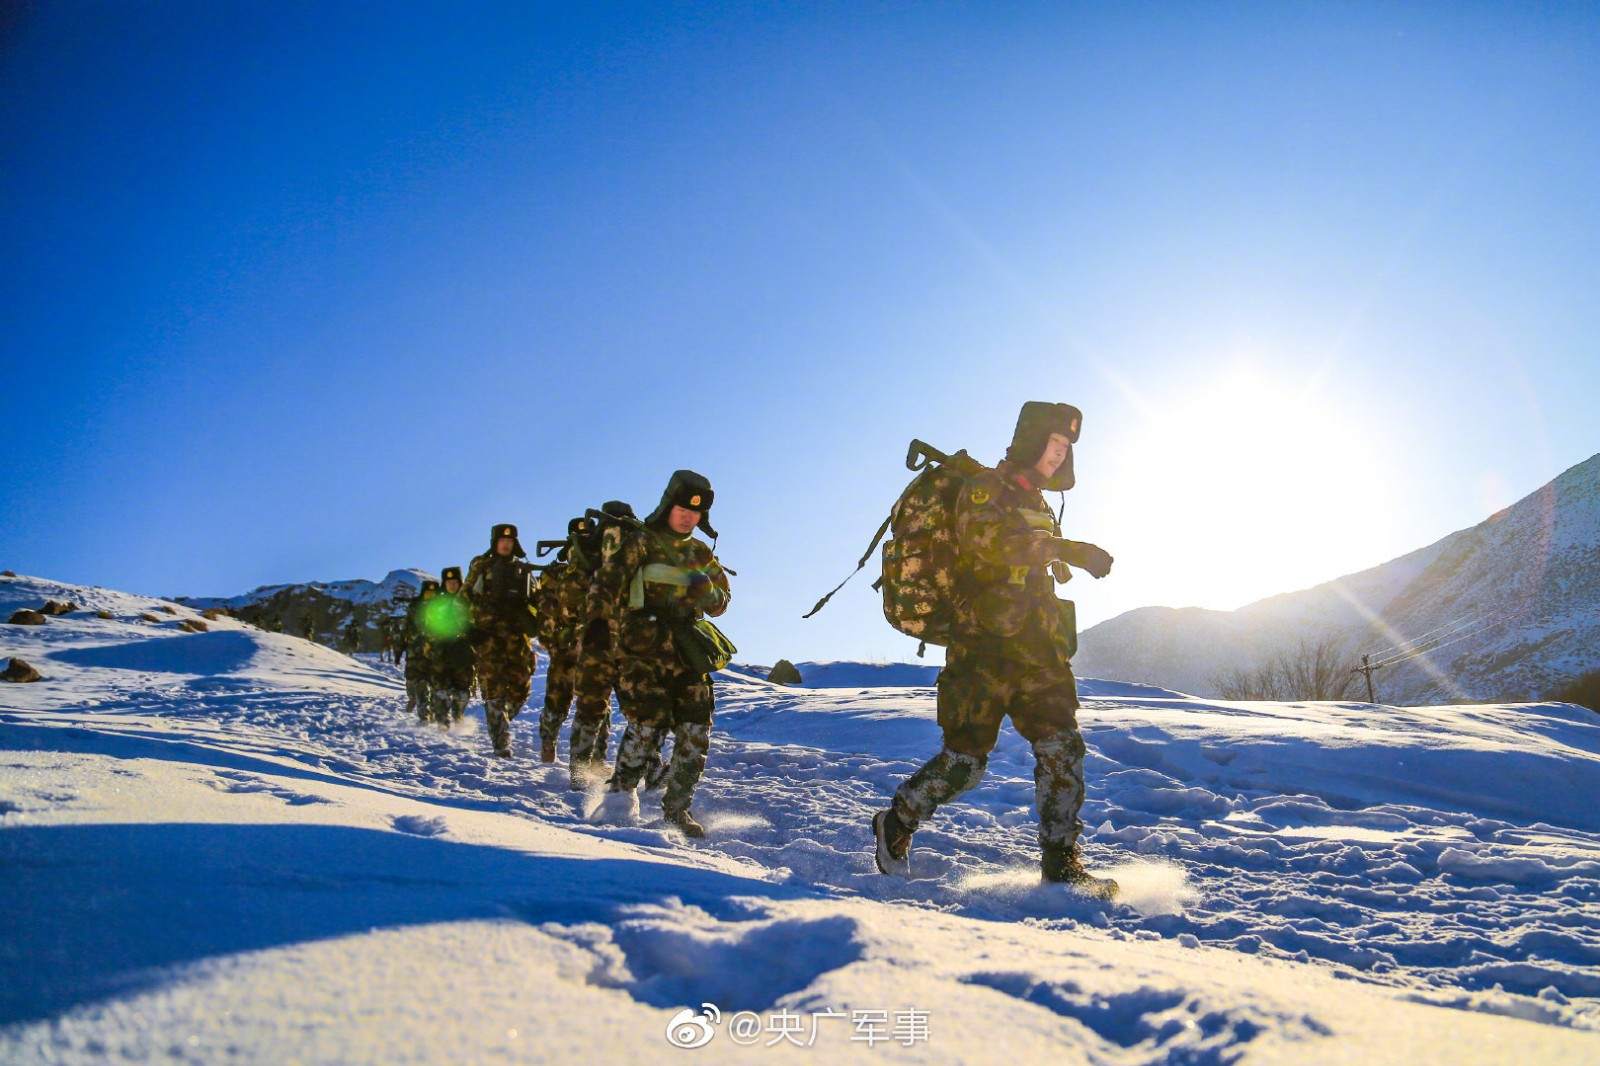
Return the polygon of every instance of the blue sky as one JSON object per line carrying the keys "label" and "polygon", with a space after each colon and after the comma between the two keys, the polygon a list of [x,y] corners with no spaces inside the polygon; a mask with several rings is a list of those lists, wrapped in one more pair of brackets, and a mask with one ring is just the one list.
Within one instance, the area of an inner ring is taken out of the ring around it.
{"label": "blue sky", "polygon": [[749,660],[910,657],[915,645],[884,625],[865,574],[812,621],[798,617],[850,569],[906,478],[901,459],[912,436],[998,460],[1023,400],[1068,400],[1086,412],[1066,530],[1118,556],[1110,578],[1071,583],[1084,625],[1148,604],[1228,608],[1377,564],[1473,524],[1600,450],[1591,399],[1600,393],[1600,10],[1585,4],[386,4],[88,3],[26,6],[0,30],[0,363],[8,391],[0,567],[152,594],[233,594],[261,584],[464,564],[500,520],[552,538],[583,508],[614,497],[650,506],[677,466],[712,478],[722,557],[739,572],[727,628]]}

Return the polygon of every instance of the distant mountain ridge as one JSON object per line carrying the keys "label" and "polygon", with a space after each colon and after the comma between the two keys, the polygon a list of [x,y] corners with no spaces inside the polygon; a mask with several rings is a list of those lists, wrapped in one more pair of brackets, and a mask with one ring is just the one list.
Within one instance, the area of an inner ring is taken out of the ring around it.
{"label": "distant mountain ridge", "polygon": [[1600,667],[1600,454],[1569,469],[1542,488],[1477,525],[1384,564],[1301,591],[1271,597],[1232,611],[1149,607],[1127,612],[1083,632],[1073,668],[1083,675],[1154,684],[1201,696],[1216,695],[1218,677],[1238,664],[1254,665],[1303,641],[1335,640],[1348,651],[1352,668],[1366,652],[1375,663],[1409,648],[1429,647],[1422,654],[1387,665],[1373,675],[1378,701],[1391,704],[1534,700],[1577,675]]}
{"label": "distant mountain ridge", "polygon": [[174,597],[175,601],[199,610],[218,608],[261,628],[276,629],[297,635],[304,632],[308,621],[318,638],[327,643],[339,643],[352,619],[356,621],[361,634],[360,650],[375,650],[382,644],[378,628],[379,620],[393,615],[416,594],[424,580],[437,580],[437,575],[413,568],[390,571],[380,582],[357,579],[338,581],[265,585],[245,594],[229,597]]}

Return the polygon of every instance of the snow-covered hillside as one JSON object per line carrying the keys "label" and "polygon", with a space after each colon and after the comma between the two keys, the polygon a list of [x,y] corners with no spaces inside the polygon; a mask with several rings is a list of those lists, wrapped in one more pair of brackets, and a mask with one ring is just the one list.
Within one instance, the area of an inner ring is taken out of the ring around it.
{"label": "snow-covered hillside", "polygon": [[1342,645],[1353,668],[1364,652],[1377,662],[1415,648],[1423,653],[1382,668],[1374,678],[1381,701],[1398,704],[1482,700],[1532,699],[1587,671],[1600,668],[1600,455],[1596,455],[1512,506],[1477,525],[1383,565],[1302,591],[1276,596],[1230,612],[1159,607],[1137,608],[1084,632],[1074,666],[1093,676],[1115,676],[1203,694],[1216,693],[1218,678],[1236,667],[1257,665],[1279,651],[1327,640]]}
{"label": "snow-covered hillside", "polygon": [[261,586],[245,594],[229,597],[177,597],[175,601],[201,609],[218,607],[233,610],[269,603],[287,594],[314,590],[328,597],[357,605],[391,605],[395,600],[413,598],[424,580],[437,580],[437,575],[413,568],[391,571],[383,580],[376,582],[359,579],[323,582],[319,581]]}
{"label": "snow-covered hillside", "polygon": [[174,602],[197,610],[222,609],[254,625],[299,635],[309,628],[327,642],[337,642],[353,619],[361,633],[362,650],[377,650],[382,643],[377,629],[379,621],[400,612],[419,590],[424,580],[437,580],[437,576],[415,568],[391,571],[383,580],[376,583],[361,579],[262,586],[245,594],[229,597],[176,597]]}
{"label": "snow-covered hillside", "polygon": [[199,1062],[653,1061],[703,1037],[702,1060],[1169,1063],[1589,1063],[1600,1056],[1600,718],[1569,705],[1435,708],[1214,703],[1140,685],[1085,681],[1090,863],[1124,882],[1123,901],[1108,906],[1036,880],[1030,752],[1008,728],[980,787],[918,834],[910,883],[877,875],[868,852],[870,815],[939,741],[926,674],[866,664],[801,664],[807,687],[778,688],[737,667],[720,676],[715,744],[696,808],[710,835],[692,845],[664,827],[651,796],[637,825],[594,824],[597,796],[567,791],[565,768],[529,760],[530,714],[518,720],[518,758],[493,760],[478,715],[449,735],[404,720],[399,682],[384,667],[224,618],[192,634],[156,600],[26,578],[0,579],[0,618],[55,598],[84,608],[32,627],[0,625],[0,654],[29,660],[45,680],[0,687],[0,1062],[163,1058]]}

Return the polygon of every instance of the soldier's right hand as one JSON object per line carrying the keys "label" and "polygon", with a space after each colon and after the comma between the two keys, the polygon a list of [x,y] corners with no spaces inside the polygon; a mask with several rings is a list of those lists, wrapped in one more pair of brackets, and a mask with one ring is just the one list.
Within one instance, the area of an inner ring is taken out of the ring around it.
{"label": "soldier's right hand", "polygon": [[609,627],[604,619],[596,619],[589,624],[584,633],[582,645],[586,653],[602,651],[610,646],[610,634]]}

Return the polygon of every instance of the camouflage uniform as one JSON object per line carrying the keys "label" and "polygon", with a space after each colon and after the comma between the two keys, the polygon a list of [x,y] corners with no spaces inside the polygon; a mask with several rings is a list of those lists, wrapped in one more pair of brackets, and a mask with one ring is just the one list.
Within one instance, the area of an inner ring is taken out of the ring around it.
{"label": "camouflage uniform", "polygon": [[[535,605],[538,616],[536,637],[549,653],[544,703],[539,725],[542,757],[547,761],[554,761],[557,740],[572,703],[578,671],[577,630],[588,585],[589,573],[568,559],[560,560],[544,571],[535,592]],[[575,723],[574,741],[578,735]],[[578,758],[574,749],[573,762]]]}
{"label": "camouflage uniform", "polygon": [[610,737],[613,692],[617,692],[619,703],[623,697],[618,689],[618,664],[611,648],[600,641],[593,647],[581,640],[576,648],[576,703],[571,740],[571,762],[574,788],[578,788],[607,778],[606,754]]}
{"label": "camouflage uniform", "polygon": [[[465,583],[474,611],[473,643],[488,729],[496,755],[509,758],[511,751],[511,722],[520,712],[530,694],[536,656],[531,643],[535,615],[530,611],[534,573],[516,537],[516,526],[502,524],[493,528],[490,551],[472,559]],[[494,542],[506,535],[514,541],[511,554],[502,557],[494,551]]]}
{"label": "camouflage uniform", "polygon": [[426,605],[438,592],[438,584],[430,580],[424,582],[418,595],[409,605],[402,627],[397,651],[404,659],[404,674],[407,698],[406,714],[416,713],[421,721],[429,720],[432,697],[430,684],[432,672],[429,660],[429,648],[427,634],[421,623],[421,613]]}
{"label": "camouflage uniform", "polygon": [[713,494],[705,479],[689,471],[675,472],[659,507],[643,524],[617,525],[606,529],[601,561],[587,601],[584,643],[588,651],[602,641],[615,650],[619,704],[628,722],[609,787],[612,792],[632,793],[654,761],[667,733],[675,740],[661,805],[666,818],[696,836],[700,831],[689,810],[708,755],[714,700],[711,677],[684,665],[672,632],[704,616],[721,616],[731,600],[727,576],[709,545],[689,534],[677,535],[664,523],[674,504],[701,511],[700,528],[715,538],[707,520]]}
{"label": "camouflage uniform", "polygon": [[[473,616],[471,604],[462,592],[441,591],[423,606],[420,623],[429,635],[429,650],[432,720],[444,728],[462,719],[469,701],[473,682],[476,656],[469,639]],[[459,568],[446,568],[443,578],[460,580]]]}
{"label": "camouflage uniform", "polygon": [[[1073,868],[1082,873],[1076,852],[1084,790],[1083,763],[1086,748],[1076,718],[1079,702],[1069,659],[1074,638],[1053,584],[1069,576],[1061,560],[1100,571],[1100,549],[1064,540],[1038,486],[1039,474],[1032,469],[1052,431],[1076,438],[1076,420],[1069,435],[1055,420],[1066,405],[1029,405],[1024,411],[1006,461],[969,479],[955,505],[954,530],[958,548],[953,619],[945,666],[937,680],[937,712],[944,739],[943,749],[896,790],[891,810],[894,832],[903,831],[905,840],[941,806],[974,787],[982,777],[1006,715],[1033,747],[1042,861],[1047,879],[1076,879],[1056,875]],[[1060,470],[1043,487],[1067,489],[1072,483],[1070,451]]]}
{"label": "camouflage uniform", "polygon": [[[623,696],[617,689],[618,665],[614,647],[608,639],[583,640],[581,632],[577,646],[576,703],[571,741],[572,785],[575,789],[606,780],[609,775],[606,760],[612,717],[612,697],[615,692],[620,707]],[[604,551],[604,536],[610,521],[635,519],[631,506],[621,501],[609,501],[601,508],[609,523],[575,542],[572,554],[574,563],[585,570],[590,584]],[[647,772],[647,787],[655,787],[663,768],[658,746],[653,765]],[[579,621],[586,609],[580,606]],[[613,543],[621,532],[612,534]]]}

